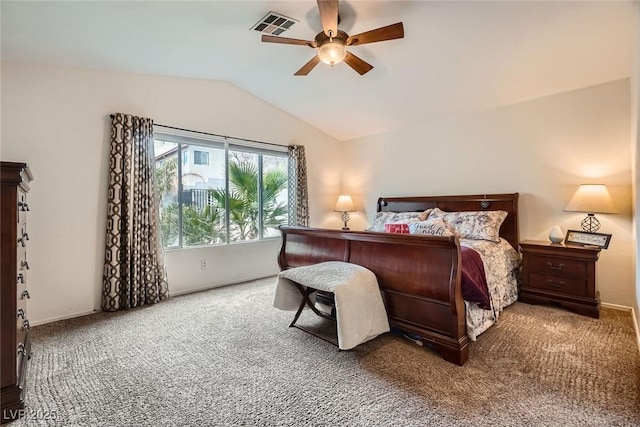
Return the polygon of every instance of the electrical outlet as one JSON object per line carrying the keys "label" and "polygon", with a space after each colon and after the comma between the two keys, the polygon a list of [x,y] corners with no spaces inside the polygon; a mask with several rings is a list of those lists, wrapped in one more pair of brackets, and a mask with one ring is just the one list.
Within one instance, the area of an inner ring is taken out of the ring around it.
{"label": "electrical outlet", "polygon": [[207,260],[203,259],[201,261],[201,270],[205,270],[207,267]]}

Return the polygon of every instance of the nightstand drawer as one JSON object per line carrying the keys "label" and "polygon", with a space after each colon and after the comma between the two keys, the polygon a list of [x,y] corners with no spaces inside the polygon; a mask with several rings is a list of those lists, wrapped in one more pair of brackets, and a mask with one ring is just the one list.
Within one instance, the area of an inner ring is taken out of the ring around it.
{"label": "nightstand drawer", "polygon": [[579,296],[587,296],[587,280],[578,280],[569,278],[532,273],[529,276],[529,280],[528,287],[556,292],[565,294],[569,294]]}
{"label": "nightstand drawer", "polygon": [[547,275],[560,276],[581,279],[587,279],[587,263],[583,261],[572,259],[556,257],[552,257],[532,255],[528,258],[529,268],[529,272]]}

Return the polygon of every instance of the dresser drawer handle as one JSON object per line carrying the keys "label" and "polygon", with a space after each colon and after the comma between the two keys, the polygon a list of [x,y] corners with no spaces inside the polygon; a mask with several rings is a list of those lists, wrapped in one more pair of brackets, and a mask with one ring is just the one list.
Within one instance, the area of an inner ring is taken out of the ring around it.
{"label": "dresser drawer handle", "polygon": [[555,270],[562,270],[564,266],[564,264],[560,263],[559,262],[558,266],[554,266],[551,262],[548,262],[547,265],[548,265],[550,269]]}
{"label": "dresser drawer handle", "polygon": [[565,285],[565,282],[563,281],[559,281],[559,283],[556,283],[551,279],[548,280],[548,285],[555,288],[559,288]]}
{"label": "dresser drawer handle", "polygon": [[21,299],[30,299],[30,295],[28,291],[29,290],[24,290],[21,295]]}
{"label": "dresser drawer handle", "polygon": [[20,343],[18,344],[17,353],[22,355],[26,355],[26,351],[25,347],[23,343]]}
{"label": "dresser drawer handle", "polygon": [[25,279],[23,274],[21,273],[19,273],[17,277],[17,281],[21,283],[22,284],[26,283],[25,282]]}
{"label": "dresser drawer handle", "polygon": [[24,319],[23,322],[22,330],[25,331],[26,331],[30,329],[30,324],[28,320],[26,319]]}
{"label": "dresser drawer handle", "polygon": [[21,260],[21,268],[24,269],[29,270],[30,268],[28,262],[25,260]]}
{"label": "dresser drawer handle", "polygon": [[20,307],[17,311],[17,317],[20,318],[25,319],[25,313],[23,309],[21,308]]}
{"label": "dresser drawer handle", "polygon": [[18,204],[20,211],[30,211],[30,210],[27,203],[25,202],[18,202]]}

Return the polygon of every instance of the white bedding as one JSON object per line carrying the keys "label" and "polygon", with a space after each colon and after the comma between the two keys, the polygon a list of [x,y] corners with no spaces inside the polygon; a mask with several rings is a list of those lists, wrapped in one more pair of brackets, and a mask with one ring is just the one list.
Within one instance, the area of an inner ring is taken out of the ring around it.
{"label": "white bedding", "polygon": [[364,267],[354,264],[335,261],[330,261],[312,265],[299,267],[281,271],[278,276],[273,306],[283,310],[297,310],[301,300],[301,294],[291,281],[316,289],[333,292],[335,296],[335,303],[338,339],[339,349],[347,350],[390,330],[386,312],[375,274]]}
{"label": "white bedding", "polygon": [[483,262],[492,310],[486,310],[478,307],[476,303],[465,302],[466,310],[466,331],[469,338],[473,341],[498,320],[500,314],[505,307],[515,302],[518,296],[517,279],[517,273],[520,263],[520,259],[515,249],[505,240],[501,238],[499,243],[481,240],[460,239],[461,245],[474,249],[480,256]]}

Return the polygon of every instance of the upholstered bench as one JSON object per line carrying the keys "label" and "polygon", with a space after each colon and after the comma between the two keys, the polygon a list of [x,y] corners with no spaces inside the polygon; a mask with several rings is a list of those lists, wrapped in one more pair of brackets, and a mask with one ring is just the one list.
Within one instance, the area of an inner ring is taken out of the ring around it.
{"label": "upholstered bench", "polygon": [[314,294],[318,290],[334,293],[335,303],[335,320],[337,324],[337,345],[342,350],[352,349],[356,346],[390,330],[385,308],[375,274],[364,267],[354,264],[336,261],[330,261],[311,265],[292,268],[282,271],[278,274],[274,302],[274,307],[284,310],[297,310],[293,320],[289,326],[295,327],[316,336],[320,336],[309,329],[296,324],[303,309],[308,307],[321,317],[334,318],[318,310],[314,304]]}

